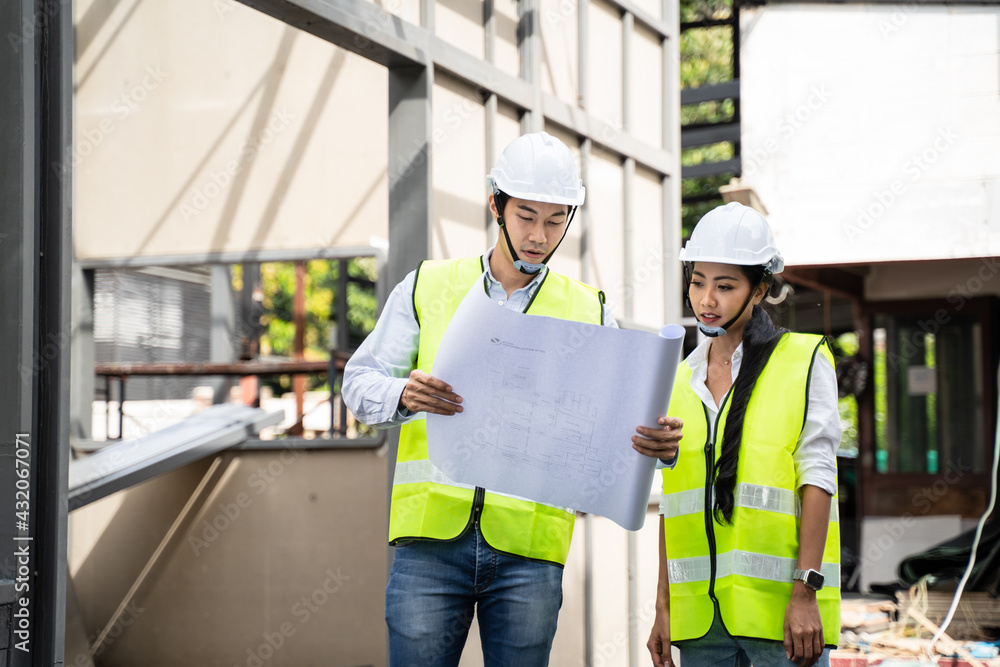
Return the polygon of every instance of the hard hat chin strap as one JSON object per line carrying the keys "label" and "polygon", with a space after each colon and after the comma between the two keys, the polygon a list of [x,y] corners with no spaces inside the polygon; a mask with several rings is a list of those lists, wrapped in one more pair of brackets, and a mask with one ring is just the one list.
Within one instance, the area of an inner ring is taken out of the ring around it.
{"label": "hard hat chin strap", "polygon": [[[766,271],[764,275],[755,285],[752,285],[749,295],[742,308],[735,316],[722,326],[714,327],[707,326],[699,320],[698,323],[698,328],[705,336],[713,338],[725,335],[730,327],[738,320],[749,305],[757,288],[762,284],[769,274]],[[686,285],[684,296],[685,305],[693,310],[689,294],[693,270],[693,262],[684,262],[684,274]]]}
{"label": "hard hat chin strap", "polygon": [[743,306],[737,315],[723,325],[718,327],[710,327],[699,321],[698,326],[699,330],[705,335],[712,338],[722,336],[726,334],[728,330],[742,315],[751,301],[756,287],[754,287]]}
{"label": "hard hat chin strap", "polygon": [[494,186],[494,201],[498,213],[497,222],[503,233],[512,257],[514,267],[524,275],[535,275],[540,272],[554,254],[565,238],[570,224],[578,207],[571,206],[564,234],[554,248],[537,264],[526,262],[519,258],[509,236],[506,224],[502,215],[509,197]]}

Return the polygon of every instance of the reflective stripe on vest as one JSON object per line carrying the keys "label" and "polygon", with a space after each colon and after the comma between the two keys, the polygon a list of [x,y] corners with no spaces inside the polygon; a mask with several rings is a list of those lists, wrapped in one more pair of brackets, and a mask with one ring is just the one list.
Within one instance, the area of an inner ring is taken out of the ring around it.
{"label": "reflective stripe on vest", "polygon": [[[392,544],[398,540],[414,538],[449,540],[461,534],[472,520],[475,503],[481,502],[479,525],[485,539],[496,550],[523,557],[563,565],[567,557],[576,512],[453,483],[439,470],[428,466],[425,419],[417,418],[401,426],[390,515],[389,539]],[[482,283],[485,269],[480,257],[457,260],[425,261],[418,270],[414,288],[414,310],[421,329],[415,367],[433,375],[433,361],[445,331],[459,305],[471,288]],[[595,325],[603,324],[603,294],[596,289],[548,270],[525,312]]]}
{"label": "reflective stripe on vest", "polygon": [[[717,555],[716,581],[734,575],[777,582],[790,582],[797,567],[797,560],[793,558],[783,558],[762,554],[740,551],[732,551]],[[669,581],[671,585],[710,580],[711,558],[706,556],[668,560]],[[840,588],[840,565],[836,563],[822,563],[821,571],[829,585],[836,588]]]}
{"label": "reflective stripe on vest", "polygon": [[[769,511],[800,517],[801,513],[801,500],[798,494],[792,490],[768,486],[742,483],[736,485],[734,492],[734,506],[750,509]],[[661,514],[666,518],[677,517],[702,512],[705,507],[705,488],[698,488],[665,495],[660,504]],[[839,504],[831,502],[830,522],[839,522]]]}

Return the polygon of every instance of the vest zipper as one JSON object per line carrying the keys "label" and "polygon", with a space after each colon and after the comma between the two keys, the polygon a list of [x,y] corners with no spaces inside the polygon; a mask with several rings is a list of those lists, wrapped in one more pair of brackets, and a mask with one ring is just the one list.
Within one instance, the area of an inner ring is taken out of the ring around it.
{"label": "vest zipper", "polygon": [[[717,414],[712,434],[708,439],[705,446],[706,472],[705,497],[705,508],[704,513],[706,529],[710,553],[710,580],[708,594],[714,605],[718,610],[718,601],[714,592],[714,587],[717,571],[717,559],[712,502],[713,494],[712,475],[714,468],[714,445],[718,437],[718,429],[720,420],[732,389],[724,397]],[[706,419],[706,426],[709,422],[708,408],[703,404],[703,409]]]}
{"label": "vest zipper", "polygon": [[485,491],[484,487],[476,487],[474,497],[471,520],[474,524],[478,524],[481,513],[484,505]]}

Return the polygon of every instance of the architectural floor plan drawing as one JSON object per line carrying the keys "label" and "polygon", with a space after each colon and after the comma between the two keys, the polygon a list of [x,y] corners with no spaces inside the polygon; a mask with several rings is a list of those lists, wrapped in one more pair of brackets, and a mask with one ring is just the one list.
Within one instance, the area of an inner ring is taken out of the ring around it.
{"label": "architectural floor plan drawing", "polygon": [[463,412],[452,416],[426,415],[429,456],[437,467],[447,471],[454,481],[557,506],[603,515],[634,531],[643,524],[656,461],[632,450],[631,437],[637,425],[655,426],[659,417],[665,415],[683,339],[683,327],[666,325],[660,335],[583,324],[547,317],[526,315],[499,306],[479,291],[473,289],[456,312],[440,345],[432,375],[451,384],[463,400]]}
{"label": "architectural floor plan drawing", "polygon": [[[504,397],[501,401],[501,412],[505,417],[501,424],[496,443],[497,453],[504,459],[511,459],[515,464],[522,463],[540,467],[556,478],[566,478],[571,470],[581,474],[589,470],[593,474],[599,473],[599,464],[603,460],[602,451],[593,441],[597,416],[596,408],[591,407],[579,412],[563,404],[541,400],[534,402],[527,401],[522,398]],[[547,440],[562,447],[557,449],[549,448],[536,450],[532,448],[532,442]]]}

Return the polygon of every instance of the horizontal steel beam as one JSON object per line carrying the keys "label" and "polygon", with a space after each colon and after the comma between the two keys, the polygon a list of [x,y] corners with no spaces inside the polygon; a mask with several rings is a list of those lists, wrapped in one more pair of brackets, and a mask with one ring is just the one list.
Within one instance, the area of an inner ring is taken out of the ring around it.
{"label": "horizontal steel beam", "polygon": [[789,283],[828,293],[857,302],[864,301],[864,276],[834,267],[807,267],[786,267],[781,277]]}
{"label": "horizontal steel beam", "polygon": [[741,160],[738,158],[728,160],[687,166],[683,166],[681,171],[682,179],[691,178],[698,178],[706,176],[717,175],[730,172],[739,172],[741,165]]}
{"label": "horizontal steel beam", "polygon": [[633,15],[636,23],[641,25],[657,34],[662,39],[674,38],[677,36],[672,34],[667,23],[662,20],[656,18],[637,6],[630,0],[610,0],[611,4],[615,5],[623,12],[627,12]]}
{"label": "horizontal steel beam", "polygon": [[[421,66],[432,68],[435,74],[442,72],[476,88],[482,97],[492,94],[521,111],[531,111],[534,105],[534,84],[508,74],[492,64],[465,52],[421,27],[411,24],[365,0],[338,0],[335,5],[319,0],[239,0],[244,4],[350,51],[390,68]],[[671,175],[675,163],[670,153],[647,145],[618,129],[589,115],[586,111],[566,104],[551,95],[543,94],[541,112],[545,118],[619,154],[664,175]],[[637,20],[664,37],[670,36],[667,25],[634,6],[630,0],[611,0],[620,9],[633,14]]]}
{"label": "horizontal steel beam", "polygon": [[124,489],[234,446],[259,433],[263,428],[281,423],[285,413],[278,411],[269,414],[259,409],[233,405],[218,405],[142,438],[110,445],[87,457],[73,460],[69,468],[69,493],[68,506],[71,511]]}
{"label": "horizontal steel beam", "polygon": [[740,138],[740,122],[730,122],[692,129],[681,129],[681,144],[682,148],[701,146],[723,142],[738,142]]}
{"label": "horizontal steel beam", "polygon": [[681,91],[681,105],[684,106],[696,104],[707,101],[715,101],[733,98],[739,98],[740,88],[740,79],[736,79],[722,83],[694,88],[685,89]]}
{"label": "horizontal steel beam", "polygon": [[387,67],[429,65],[429,34],[424,30],[401,19],[372,3],[361,0],[339,0],[335,3],[318,0],[239,0],[244,4],[283,22]]}
{"label": "horizontal steel beam", "polygon": [[430,41],[432,59],[436,72],[445,72],[475,87],[483,101],[489,92],[495,94],[501,99],[521,109],[530,109],[533,100],[532,85],[522,79],[510,75],[488,62],[471,56],[457,47],[434,36]]}
{"label": "horizontal steel beam", "polygon": [[383,430],[378,430],[375,436],[369,437],[348,438],[344,437],[324,437],[310,438],[288,437],[277,440],[263,440],[255,438],[251,438],[234,447],[233,450],[250,451],[280,451],[288,449],[331,450],[377,449],[385,444],[387,433]]}
{"label": "horizontal steel beam", "polygon": [[599,120],[581,109],[570,105],[550,94],[544,94],[542,100],[543,113],[546,119],[592,141],[592,142],[620,155],[624,158],[632,158],[639,164],[664,175],[674,174],[674,156],[664,149],[656,149],[640,141],[620,128]]}
{"label": "horizontal steel beam", "polygon": [[717,191],[712,193],[682,197],[682,204],[693,204],[702,203],[710,201],[722,201],[723,199],[722,195]]}
{"label": "horizontal steel beam", "polygon": [[[308,360],[284,360],[271,362],[205,362],[183,363],[165,362],[143,363],[111,363],[95,364],[94,371],[96,375],[116,377],[127,376],[240,376],[319,373],[329,372],[329,361],[325,360],[314,361]],[[338,371],[343,370],[349,357],[338,352],[336,366]]]}
{"label": "horizontal steel beam", "polygon": [[864,5],[887,5],[899,7],[904,6],[908,8],[914,5],[936,6],[945,5],[981,5],[996,6],[996,0],[909,0],[904,3],[899,0],[865,0],[865,2],[846,2],[842,0],[742,0],[742,6],[757,6],[769,4],[788,4],[793,3],[800,4],[851,5],[857,5],[860,9],[864,9]]}
{"label": "horizontal steel beam", "polygon": [[716,27],[731,26],[735,26],[735,18],[731,17],[730,18],[720,19],[708,19],[697,21],[681,23],[680,27],[681,33],[691,29],[698,29]]}
{"label": "horizontal steel beam", "polygon": [[193,265],[285,262],[316,259],[337,259],[375,256],[381,265],[384,258],[381,249],[370,246],[318,246],[314,248],[258,250],[248,251],[231,251],[211,253],[197,253],[169,255],[109,258],[85,258],[78,261],[80,267],[86,269],[97,269],[160,266],[189,266]]}

